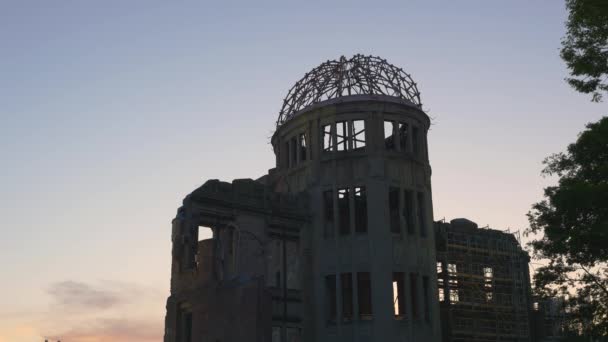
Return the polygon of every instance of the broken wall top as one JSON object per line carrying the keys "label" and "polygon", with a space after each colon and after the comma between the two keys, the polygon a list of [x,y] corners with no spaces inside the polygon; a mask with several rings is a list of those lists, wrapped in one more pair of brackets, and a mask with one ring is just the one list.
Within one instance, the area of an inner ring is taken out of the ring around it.
{"label": "broken wall top", "polygon": [[178,215],[184,208],[194,204],[209,206],[227,207],[236,209],[259,212],[259,213],[275,215],[287,215],[295,218],[304,220],[308,218],[308,211],[307,207],[306,194],[298,194],[298,195],[274,192],[270,187],[260,182],[249,179],[238,179],[234,180],[230,183],[214,179],[207,181],[201,186],[185,197],[183,201],[183,207],[178,210]]}

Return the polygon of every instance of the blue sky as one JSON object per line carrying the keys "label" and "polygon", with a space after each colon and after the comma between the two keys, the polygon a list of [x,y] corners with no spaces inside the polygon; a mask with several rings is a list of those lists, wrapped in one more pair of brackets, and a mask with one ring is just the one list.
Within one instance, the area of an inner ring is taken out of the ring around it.
{"label": "blue sky", "polygon": [[0,3],[0,133],[0,211],[3,237],[0,241],[0,303],[0,341],[34,341],[46,336],[81,341],[160,341],[170,270],[170,222],[183,197],[207,179],[258,178],[274,165],[269,141],[282,100],[291,86],[310,69],[327,60],[360,53],[378,55],[409,72],[419,85],[424,106],[434,121],[429,137],[436,219],[463,217],[501,229],[524,229],[527,223],[525,214],[550,180],[540,178],[541,159],[566,147],[584,127],[607,113],[606,103],[591,103],[589,96],[576,93],[563,81],[568,72],[558,55],[566,14],[562,0],[517,1],[271,2],[51,1],[5,1]]}

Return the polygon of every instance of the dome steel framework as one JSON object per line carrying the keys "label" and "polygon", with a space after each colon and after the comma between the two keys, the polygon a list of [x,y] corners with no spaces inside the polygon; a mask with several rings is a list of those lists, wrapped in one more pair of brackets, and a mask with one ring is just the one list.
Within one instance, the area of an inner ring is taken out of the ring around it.
{"label": "dome steel framework", "polygon": [[289,120],[298,112],[307,107],[319,102],[331,99],[354,95],[383,95],[401,98],[421,108],[420,94],[415,83],[409,74],[379,57],[358,54],[347,60],[343,55],[339,60],[328,61],[320,65],[309,72],[290,89],[283,103],[277,122],[277,127]]}

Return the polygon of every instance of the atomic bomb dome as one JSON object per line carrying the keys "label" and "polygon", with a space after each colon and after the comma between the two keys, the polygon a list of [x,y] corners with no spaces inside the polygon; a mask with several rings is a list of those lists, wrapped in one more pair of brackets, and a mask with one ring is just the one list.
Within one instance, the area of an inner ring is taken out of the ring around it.
{"label": "atomic bomb dome", "polygon": [[474,222],[463,219],[434,223],[431,178],[427,138],[431,122],[422,107],[417,85],[407,73],[378,57],[358,55],[325,62],[309,72],[290,89],[284,101],[271,142],[276,162],[266,175],[255,179],[239,179],[228,182],[209,180],[185,197],[171,225],[171,293],[166,306],[164,342],[220,341],[225,342],[371,342],[375,341],[428,342],[487,342],[494,341],[529,342],[530,283],[527,256],[512,234],[478,228]]}
{"label": "atomic bomb dome", "polygon": [[399,98],[421,108],[420,94],[415,83],[409,74],[379,57],[358,54],[347,60],[343,55],[339,60],[328,61],[323,63],[309,72],[290,89],[283,103],[277,122],[277,127],[289,120],[298,112],[310,106],[323,101],[347,96],[362,95],[381,95]]}

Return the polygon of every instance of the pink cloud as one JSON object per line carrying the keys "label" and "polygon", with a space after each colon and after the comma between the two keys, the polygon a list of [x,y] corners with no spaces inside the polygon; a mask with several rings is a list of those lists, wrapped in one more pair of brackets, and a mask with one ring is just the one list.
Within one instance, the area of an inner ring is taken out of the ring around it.
{"label": "pink cloud", "polygon": [[106,309],[116,305],[124,300],[118,293],[105,289],[97,289],[85,283],[73,281],[62,281],[51,285],[47,291],[54,299],[57,304],[63,307],[75,309]]}
{"label": "pink cloud", "polygon": [[162,320],[157,321],[147,320],[140,320],[136,321],[115,319],[102,319],[94,322],[86,323],[61,333],[46,337],[50,340],[59,340],[73,342],[105,342],[109,341],[116,342],[157,342],[163,339],[163,324]]}
{"label": "pink cloud", "polygon": [[164,317],[163,312],[165,294],[161,291],[151,288],[130,283],[111,281],[104,281],[93,284],[69,280],[51,284],[47,292],[52,298],[51,310],[41,326],[44,338],[53,341],[59,340],[67,342],[144,342],[161,341],[163,336]]}

